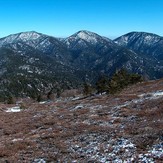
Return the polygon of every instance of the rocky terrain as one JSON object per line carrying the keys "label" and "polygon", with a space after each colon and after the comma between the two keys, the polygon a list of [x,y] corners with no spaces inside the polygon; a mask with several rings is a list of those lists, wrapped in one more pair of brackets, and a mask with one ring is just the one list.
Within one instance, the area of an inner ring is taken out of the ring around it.
{"label": "rocky terrain", "polygon": [[0,163],[60,163],[65,162],[82,163],[86,162],[93,163],[129,163],[133,162],[152,163],[159,163],[163,162],[163,80],[155,80],[147,82],[139,83],[133,86],[128,87],[118,94],[112,95],[100,94],[88,97],[84,97],[80,95],[76,95],[76,97],[62,98],[55,99],[54,101],[43,101],[38,103],[29,99],[21,99],[14,105],[4,104],[0,104]]}

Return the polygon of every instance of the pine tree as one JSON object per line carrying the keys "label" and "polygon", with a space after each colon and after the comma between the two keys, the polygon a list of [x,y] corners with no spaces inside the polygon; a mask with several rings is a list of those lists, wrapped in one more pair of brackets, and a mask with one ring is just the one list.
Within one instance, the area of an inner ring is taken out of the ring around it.
{"label": "pine tree", "polygon": [[97,93],[99,93],[108,92],[109,90],[109,78],[105,76],[101,76],[96,83],[96,87]]}
{"label": "pine tree", "polygon": [[92,86],[90,84],[86,83],[84,83],[83,90],[83,94],[87,96],[92,94],[93,90]]}
{"label": "pine tree", "polygon": [[142,81],[142,77],[140,75],[136,74],[131,74],[126,71],[128,70],[122,69],[118,71],[112,76],[112,77],[109,83],[109,93],[113,94],[118,92],[120,91],[129,85],[135,84]]}
{"label": "pine tree", "polygon": [[7,104],[14,104],[15,102],[15,100],[13,96],[9,96],[7,99]]}
{"label": "pine tree", "polygon": [[49,100],[53,100],[54,99],[54,95],[53,90],[50,90],[47,94],[47,99]]}

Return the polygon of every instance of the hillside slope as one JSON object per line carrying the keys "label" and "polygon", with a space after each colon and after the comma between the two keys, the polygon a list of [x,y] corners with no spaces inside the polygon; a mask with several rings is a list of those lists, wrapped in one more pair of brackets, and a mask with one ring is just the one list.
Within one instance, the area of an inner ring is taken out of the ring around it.
{"label": "hillside slope", "polygon": [[138,84],[127,88],[117,95],[99,95],[86,98],[64,99],[57,100],[53,102],[41,103],[32,103],[30,100],[23,103],[23,110],[19,106],[0,104],[0,162],[19,162],[21,163],[30,162],[34,163],[39,162],[99,162],[101,163],[110,162],[116,163],[121,162],[162,162],[163,160],[163,80],[157,80]]}

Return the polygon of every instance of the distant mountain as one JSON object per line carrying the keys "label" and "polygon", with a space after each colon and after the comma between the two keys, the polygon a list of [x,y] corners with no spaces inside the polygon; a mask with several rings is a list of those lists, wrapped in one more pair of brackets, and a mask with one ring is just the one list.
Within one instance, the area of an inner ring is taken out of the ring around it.
{"label": "distant mountain", "polygon": [[35,32],[25,32],[23,33],[16,34],[0,39],[0,59],[1,57],[0,64],[0,86],[1,98],[11,95],[18,96],[27,96],[25,95],[36,97],[40,94],[51,90],[52,89],[66,89],[75,87],[81,83],[81,79],[75,74],[78,74],[76,70],[71,66],[69,65],[69,61],[71,56],[66,47],[59,41],[56,38],[48,36]]}
{"label": "distant mountain", "polygon": [[104,73],[108,75],[112,75],[117,69],[123,68],[122,67],[127,69],[128,71],[141,74],[148,77],[149,78],[159,78],[163,75],[160,71],[160,66],[154,58],[152,58],[152,59],[145,55],[141,55],[138,53],[134,51],[120,45],[109,39],[110,38],[103,37],[95,33],[87,31],[79,31],[71,36],[62,41],[67,47],[72,54],[73,62],[76,66],[78,68],[87,69],[90,71],[94,71],[99,73],[97,74]]}
{"label": "distant mountain", "polygon": [[114,44],[112,40],[108,39],[105,38],[95,33],[89,31],[83,30],[84,31],[80,31],[67,38],[64,40],[62,41],[69,47],[67,48],[73,49],[77,49],[77,50],[82,48],[87,49],[85,48],[90,48],[91,45],[93,47],[105,44],[109,44],[110,42],[110,45]]}
{"label": "distant mountain", "polygon": [[0,87],[1,97],[12,95],[17,96],[32,96],[36,97],[40,94],[44,94],[50,91],[58,92],[58,90],[75,88],[76,87],[80,87],[82,83],[86,81],[92,83],[94,83],[101,74],[105,74],[110,76],[117,70],[124,68],[131,72],[142,74],[150,79],[154,79],[163,77],[162,46],[162,37],[152,34],[134,32],[123,36],[113,41],[108,38],[99,35],[95,33],[83,30],[76,33],[66,38],[61,39],[35,32],[35,31],[26,32],[10,35],[0,39]]}
{"label": "distant mountain", "polygon": [[17,53],[14,51],[10,49],[5,48],[1,48],[0,51],[0,55],[1,59],[0,64],[0,97],[3,97],[11,95],[20,96],[24,96],[28,95],[29,96],[36,97],[40,94],[42,93],[46,93],[52,89],[64,89],[73,88],[77,86],[81,83],[81,81],[77,76],[76,70],[68,66],[66,66],[61,63],[56,61],[53,57],[44,55],[35,50],[31,51],[25,51],[22,56],[21,53]]}
{"label": "distant mountain", "polygon": [[133,32],[126,34],[114,40],[118,45],[125,47],[132,50],[137,53],[148,56],[149,57],[153,57],[159,60],[163,60],[163,37],[159,36],[155,34],[142,32]]}
{"label": "distant mountain", "polygon": [[70,57],[66,48],[62,43],[61,41],[54,37],[45,35],[40,33],[34,32],[36,31],[32,31],[30,32],[24,32],[16,34],[10,35],[7,37],[0,39],[0,47],[6,47],[11,49],[22,54],[27,51],[31,48],[34,50],[36,50],[44,54],[49,55],[56,59],[59,59],[59,61],[66,62],[68,58],[69,57]]}
{"label": "distant mountain", "polygon": [[78,68],[86,69],[90,70],[94,68],[100,62],[105,55],[112,52],[116,52],[118,47],[113,41],[108,39],[108,40],[101,36],[95,33],[87,31],[80,31],[76,33],[62,41],[70,52],[71,52],[73,60],[73,64]]}

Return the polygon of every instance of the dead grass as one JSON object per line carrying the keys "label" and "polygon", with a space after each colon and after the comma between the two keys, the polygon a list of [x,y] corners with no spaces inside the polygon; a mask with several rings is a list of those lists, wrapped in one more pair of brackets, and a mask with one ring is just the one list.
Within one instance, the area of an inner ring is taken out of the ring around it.
{"label": "dead grass", "polygon": [[[153,145],[162,141],[163,137],[163,98],[160,98],[152,100],[147,100],[136,103],[132,103],[132,100],[139,99],[139,95],[150,91],[153,92],[159,90],[163,90],[163,80],[146,83],[138,84],[125,89],[118,95],[107,96],[107,95],[89,97],[81,100],[72,101],[70,100],[54,101],[50,103],[42,104],[26,101],[22,105],[25,109],[17,113],[6,113],[5,109],[12,106],[10,105],[0,104],[0,162],[4,163],[4,160],[15,163],[20,162],[31,162],[37,158],[45,158],[49,161],[72,162],[72,160],[77,160],[80,162],[91,160],[85,152],[83,154],[72,151],[72,146],[78,144],[86,151],[85,144],[98,143],[97,147],[102,156],[105,154],[106,146],[109,140],[106,136],[115,140],[123,137],[131,140],[131,142],[135,144],[137,148],[137,155],[142,152],[146,152]],[[94,135],[91,142],[87,142],[87,137],[88,139],[92,133]],[[107,151],[113,152],[113,147],[109,146]],[[74,91],[68,92],[69,96],[74,96]],[[117,155],[121,155],[124,153],[123,148]],[[74,109],[81,104],[82,108]],[[125,102],[130,102],[128,105],[124,106]],[[162,159],[157,159],[158,162]],[[85,140],[83,137],[85,134]],[[95,158],[93,162],[96,162]]]}

